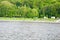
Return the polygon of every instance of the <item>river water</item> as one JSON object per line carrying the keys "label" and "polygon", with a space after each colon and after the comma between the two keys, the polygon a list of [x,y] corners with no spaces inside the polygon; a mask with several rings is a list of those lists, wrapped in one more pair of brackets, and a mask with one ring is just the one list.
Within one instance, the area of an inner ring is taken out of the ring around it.
{"label": "river water", "polygon": [[0,21],[0,40],[60,40],[60,23],[50,23],[36,22],[31,22],[17,21]]}

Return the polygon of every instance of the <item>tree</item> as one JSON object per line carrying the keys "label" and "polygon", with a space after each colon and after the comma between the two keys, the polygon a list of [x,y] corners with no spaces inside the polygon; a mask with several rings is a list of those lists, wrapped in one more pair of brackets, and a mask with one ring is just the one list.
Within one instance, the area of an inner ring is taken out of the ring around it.
{"label": "tree", "polygon": [[28,6],[27,8],[26,6],[27,5],[20,7],[20,12],[22,17],[26,17],[26,15],[29,10]]}
{"label": "tree", "polygon": [[37,19],[39,15],[37,9],[33,9],[35,8],[32,9],[28,12],[26,16],[29,18],[33,18],[37,17]]}
{"label": "tree", "polygon": [[59,17],[60,19],[60,3],[57,3],[53,6],[55,6],[56,12],[56,17]]}
{"label": "tree", "polygon": [[12,17],[15,12],[15,8],[16,8],[14,5],[7,1],[2,1],[0,4],[0,8],[1,12],[0,10],[0,15],[5,16],[7,16]]}

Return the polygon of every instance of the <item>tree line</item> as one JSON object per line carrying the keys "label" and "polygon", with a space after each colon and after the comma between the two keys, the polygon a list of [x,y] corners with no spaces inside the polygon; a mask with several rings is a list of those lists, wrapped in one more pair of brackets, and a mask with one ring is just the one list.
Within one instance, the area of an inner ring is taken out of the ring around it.
{"label": "tree line", "polygon": [[0,17],[17,17],[21,18],[19,17],[24,18],[36,18],[34,17],[41,18],[45,17],[52,18],[50,17],[60,18],[60,0],[0,0]]}

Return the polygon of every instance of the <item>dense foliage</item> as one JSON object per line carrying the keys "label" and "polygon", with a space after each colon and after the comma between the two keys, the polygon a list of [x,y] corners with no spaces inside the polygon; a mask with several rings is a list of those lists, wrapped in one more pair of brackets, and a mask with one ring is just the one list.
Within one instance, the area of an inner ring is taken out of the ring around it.
{"label": "dense foliage", "polygon": [[45,17],[52,18],[50,17],[60,18],[60,0],[0,0],[0,17],[17,17],[30,18],[36,18],[34,17],[41,18]]}

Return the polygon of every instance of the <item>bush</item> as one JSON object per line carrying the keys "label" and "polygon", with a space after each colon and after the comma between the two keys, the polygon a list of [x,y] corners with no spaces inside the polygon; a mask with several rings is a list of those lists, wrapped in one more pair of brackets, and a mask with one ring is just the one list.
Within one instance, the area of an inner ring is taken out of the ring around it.
{"label": "bush", "polygon": [[38,17],[39,14],[38,13],[37,9],[32,9],[27,13],[27,17],[30,18]]}
{"label": "bush", "polygon": [[7,1],[2,1],[0,4],[0,16],[2,16],[7,17],[5,16],[12,17],[15,13],[16,7],[14,5]]}

